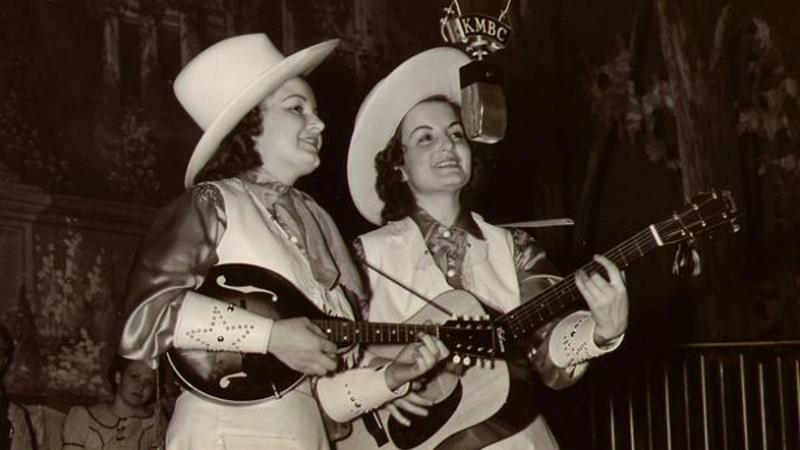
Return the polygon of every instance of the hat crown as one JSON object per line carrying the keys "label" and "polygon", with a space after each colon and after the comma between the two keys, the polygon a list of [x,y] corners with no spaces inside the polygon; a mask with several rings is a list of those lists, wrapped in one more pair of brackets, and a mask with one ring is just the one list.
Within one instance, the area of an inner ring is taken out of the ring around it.
{"label": "hat crown", "polygon": [[228,38],[213,45],[197,55],[184,68],[175,79],[173,87],[178,101],[197,124],[205,131],[209,126],[240,93],[261,75],[277,65],[285,59],[265,34],[250,34]]}

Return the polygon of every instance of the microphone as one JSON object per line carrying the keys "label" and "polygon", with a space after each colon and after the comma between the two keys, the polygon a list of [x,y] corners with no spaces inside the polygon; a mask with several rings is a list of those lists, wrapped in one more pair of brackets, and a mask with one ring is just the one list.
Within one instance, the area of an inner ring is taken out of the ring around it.
{"label": "microphone", "polygon": [[507,120],[506,103],[502,86],[503,74],[501,67],[482,60],[474,60],[460,68],[459,72],[462,100],[462,119],[468,139],[487,144],[493,144],[504,138]]}

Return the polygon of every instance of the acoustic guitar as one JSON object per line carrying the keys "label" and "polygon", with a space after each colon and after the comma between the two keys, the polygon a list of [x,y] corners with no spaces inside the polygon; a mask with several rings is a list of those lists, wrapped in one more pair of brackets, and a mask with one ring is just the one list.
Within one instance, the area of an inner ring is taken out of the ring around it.
{"label": "acoustic guitar", "polygon": [[[462,318],[449,318],[437,324],[406,324],[358,322],[325,315],[290,282],[279,274],[264,268],[243,264],[225,264],[212,267],[197,292],[272,319],[307,317],[327,334],[329,339],[343,349],[358,343],[381,345],[398,345],[417,341],[419,332],[437,336],[458,359],[468,362],[480,358],[492,358],[504,355],[492,323],[485,320]],[[185,386],[206,397],[226,404],[245,404],[263,401],[282,396],[302,381],[306,374],[292,370],[271,354],[264,354],[182,349],[172,347],[167,353],[167,358],[176,375]],[[460,296],[459,292],[447,292],[436,301],[451,303],[450,298]]]}
{"label": "acoustic guitar", "polygon": [[[478,449],[511,436],[525,429],[541,413],[532,406],[536,393],[536,380],[526,355],[540,330],[553,320],[586,306],[575,284],[575,273],[562,278],[547,276],[534,276],[521,282],[521,305],[505,313],[491,309],[473,297],[465,295],[446,305],[449,310],[458,314],[490,316],[501,348],[507,353],[506,361],[499,361],[491,365],[474,365],[460,375],[448,370],[439,370],[424,386],[420,394],[434,402],[426,417],[405,414],[412,421],[410,426],[402,426],[383,408],[354,423],[352,433],[336,445],[338,450],[393,449]],[[663,246],[696,240],[725,225],[731,225],[734,231],[739,230],[735,220],[739,214],[730,192],[700,194],[666,220],[651,225],[603,254],[623,270],[649,252]],[[428,304],[404,323],[412,324],[446,319],[442,313]],[[376,347],[369,350],[390,359],[400,350],[396,347]],[[594,261],[581,268],[587,273],[604,273],[603,267]]]}

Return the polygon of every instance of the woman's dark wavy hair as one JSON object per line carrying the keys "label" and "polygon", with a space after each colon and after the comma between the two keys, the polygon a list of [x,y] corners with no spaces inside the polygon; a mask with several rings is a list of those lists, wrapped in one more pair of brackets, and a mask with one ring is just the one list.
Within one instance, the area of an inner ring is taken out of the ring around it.
{"label": "woman's dark wavy hair", "polygon": [[236,176],[246,171],[259,167],[262,163],[260,156],[255,149],[254,139],[263,132],[261,104],[249,111],[223,140],[212,157],[200,171],[195,178],[195,182],[212,181]]}
{"label": "woman's dark wavy hair", "polygon": [[[402,120],[385,148],[375,156],[375,167],[377,172],[376,187],[379,198],[385,203],[381,213],[382,222],[396,221],[408,216],[416,210],[417,206],[415,199],[406,181],[403,180],[400,168],[404,163],[404,148],[401,137]],[[475,142],[469,142],[472,156],[472,171],[470,181],[462,190],[460,195],[462,207],[468,210],[472,204],[473,196],[482,182],[482,154],[483,146]],[[445,102],[452,107],[456,115],[460,117],[461,107],[443,95],[436,95],[424,99],[417,104],[427,102]]]}

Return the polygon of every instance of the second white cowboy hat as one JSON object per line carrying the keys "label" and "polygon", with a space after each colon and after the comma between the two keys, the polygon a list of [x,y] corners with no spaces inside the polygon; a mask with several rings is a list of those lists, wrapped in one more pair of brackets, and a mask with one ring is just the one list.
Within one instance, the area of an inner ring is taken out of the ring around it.
{"label": "second white cowboy hat", "polygon": [[459,81],[459,68],[470,61],[468,56],[455,48],[437,47],[420,53],[405,61],[374,87],[362,104],[357,115],[348,153],[347,172],[349,188],[355,205],[364,218],[377,225],[381,225],[381,213],[384,203],[379,197],[375,186],[377,175],[375,164],[375,156],[385,148],[405,115],[414,105],[431,96],[442,95],[461,106],[461,93]]}
{"label": "second white cowboy hat", "polygon": [[186,169],[184,183],[186,188],[191,187],[197,174],[211,158],[224,138],[248,112],[289,79],[309,73],[331,53],[338,44],[339,39],[329,40],[304,49],[286,57],[279,52],[265,34],[248,34],[225,39],[207,48],[192,59],[182,70],[176,78],[173,86],[176,97],[187,112],[203,131],[203,135],[195,147]]}

